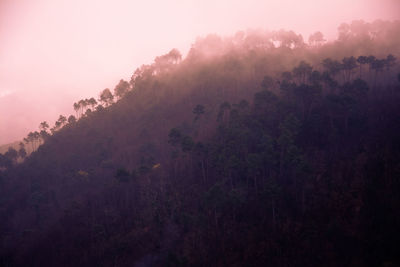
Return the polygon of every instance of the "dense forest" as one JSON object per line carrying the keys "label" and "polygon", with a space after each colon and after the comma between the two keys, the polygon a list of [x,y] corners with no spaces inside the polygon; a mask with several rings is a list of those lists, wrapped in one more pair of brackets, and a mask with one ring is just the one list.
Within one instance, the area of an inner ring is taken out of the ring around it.
{"label": "dense forest", "polygon": [[0,155],[0,266],[400,266],[400,139],[400,70],[397,59],[400,55],[400,22],[376,21],[372,23],[356,21],[338,27],[338,40],[326,43],[321,32],[315,32],[306,43],[302,36],[290,31],[245,31],[226,38],[212,35],[197,39],[185,59],[176,49],[155,58],[154,63],[142,66],[134,72],[130,81],[121,80],[113,89],[104,89],[99,96],[72,102],[76,115],[67,116],[61,115],[52,127],[46,122],[41,123],[38,130],[30,133],[19,145]]}

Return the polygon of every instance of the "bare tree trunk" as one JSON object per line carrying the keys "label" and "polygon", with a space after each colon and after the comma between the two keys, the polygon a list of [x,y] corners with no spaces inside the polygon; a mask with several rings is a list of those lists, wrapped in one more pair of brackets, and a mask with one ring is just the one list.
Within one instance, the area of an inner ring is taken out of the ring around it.
{"label": "bare tree trunk", "polygon": [[284,150],[285,149],[281,148],[280,156],[279,171],[279,177],[281,177],[283,172],[283,162],[284,154]]}
{"label": "bare tree trunk", "polygon": [[206,174],[204,164],[204,160],[201,160],[202,173],[204,185],[206,182]]}
{"label": "bare tree trunk", "polygon": [[272,217],[273,225],[275,228],[276,222],[275,207],[275,201],[272,197]]}
{"label": "bare tree trunk", "polygon": [[257,179],[257,175],[255,175],[254,178],[254,185],[256,193],[257,196],[258,194],[258,188]]}

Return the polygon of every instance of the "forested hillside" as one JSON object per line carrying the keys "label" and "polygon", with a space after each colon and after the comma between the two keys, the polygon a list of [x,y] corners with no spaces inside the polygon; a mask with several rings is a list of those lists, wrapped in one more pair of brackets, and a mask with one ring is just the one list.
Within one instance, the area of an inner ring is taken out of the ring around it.
{"label": "forested hillside", "polygon": [[0,156],[0,266],[400,266],[399,232],[400,176],[400,69],[397,59],[400,55],[400,22],[377,21],[373,23],[356,22],[340,25],[338,40],[327,43],[317,31],[306,44],[301,36],[289,31],[267,32],[255,31],[239,32],[233,36],[224,38],[214,35],[197,39],[185,59],[176,48],[134,71],[130,81],[121,80],[112,90],[104,89],[97,99],[83,99],[73,104],[76,115],[62,116],[51,128],[47,122],[41,123],[38,131],[28,134],[19,151],[12,149]]}

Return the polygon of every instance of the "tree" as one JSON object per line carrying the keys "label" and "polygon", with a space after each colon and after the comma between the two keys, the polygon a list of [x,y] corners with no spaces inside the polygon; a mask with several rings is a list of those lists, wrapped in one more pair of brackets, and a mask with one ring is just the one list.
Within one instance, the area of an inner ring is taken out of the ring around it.
{"label": "tree", "polygon": [[181,53],[176,49],[172,49],[170,52],[164,55],[156,57],[154,61],[155,61],[154,66],[156,73],[158,73],[170,70],[174,65],[178,64],[181,60]]}
{"label": "tree", "polygon": [[[354,98],[349,94],[345,91],[338,95],[334,94],[327,95],[326,97],[327,105],[331,127],[333,130],[334,126],[334,117],[337,117],[341,119],[343,123],[342,122],[344,133],[347,133],[348,129],[348,123],[351,111],[352,111],[356,102]],[[347,84],[343,87],[345,88],[349,85]]]}
{"label": "tree", "polygon": [[11,167],[13,163],[9,158],[4,155],[0,153],[0,172],[2,169],[3,168],[7,169]]}
{"label": "tree", "polygon": [[130,181],[131,175],[126,169],[122,168],[118,169],[116,174],[115,177],[120,183],[128,183]]}
{"label": "tree", "polygon": [[106,106],[106,107],[112,104],[113,102],[114,97],[111,92],[110,89],[106,88],[100,93],[100,97],[99,100],[102,104]]}
{"label": "tree", "polygon": [[396,59],[397,61],[396,57],[391,54],[389,54],[386,59],[385,64],[387,71],[389,71],[396,63]]}
{"label": "tree", "polygon": [[267,75],[266,76],[265,75],[261,84],[262,88],[267,89],[273,88],[273,87],[275,84],[275,82],[273,78]]}
{"label": "tree", "polygon": [[7,151],[7,152],[3,155],[14,163],[16,163],[16,161],[18,157],[18,153],[14,148],[10,147],[9,147]]}
{"label": "tree", "polygon": [[181,147],[183,152],[190,152],[193,148],[195,144],[193,140],[190,136],[184,136],[181,141]]}
{"label": "tree", "polygon": [[309,41],[308,39],[310,45],[313,46],[321,46],[326,40],[324,38],[323,34],[319,31],[318,31],[311,35],[310,34]]}
{"label": "tree", "polygon": [[338,85],[337,81],[334,80],[329,73],[330,72],[324,71],[321,78],[324,85],[329,88],[332,93]]}
{"label": "tree", "polygon": [[193,111],[193,115],[194,113],[195,115],[194,121],[197,121],[200,117],[203,113],[204,115],[205,110],[204,112],[204,106],[199,104],[193,109],[192,113]]}
{"label": "tree", "polygon": [[39,129],[43,131],[47,131],[47,130],[49,127],[48,123],[45,121],[44,121],[40,123],[39,128]]}
{"label": "tree", "polygon": [[309,76],[312,72],[312,66],[306,62],[305,61],[301,61],[298,66],[294,68],[292,72],[293,72],[294,77],[297,77],[300,83],[301,83],[305,84]]}
{"label": "tree", "polygon": [[38,148],[38,147],[41,143],[41,136],[39,132],[38,131],[34,131],[36,132],[33,132],[33,137],[36,149]]}
{"label": "tree", "polygon": [[25,158],[27,155],[27,153],[25,149],[25,144],[22,142],[20,142],[19,145],[18,156],[23,159],[25,159]]}
{"label": "tree", "polygon": [[300,86],[296,87],[294,91],[294,95],[296,99],[296,103],[301,103],[302,107],[302,115],[304,121],[308,116],[312,110],[313,105],[317,100],[320,97],[321,89],[320,85],[316,84],[312,85],[301,84]]}
{"label": "tree", "polygon": [[371,55],[366,58],[367,63],[369,66],[369,70],[371,70],[371,66],[376,59],[375,56]]}
{"label": "tree", "polygon": [[182,58],[182,56],[179,50],[175,48],[173,49],[167,54],[169,59],[172,64],[176,64],[180,62]]}
{"label": "tree", "polygon": [[67,121],[67,118],[64,116],[62,115],[61,114],[55,124],[57,129],[58,129],[65,125]]}
{"label": "tree", "polygon": [[122,79],[121,79],[117,85],[114,89],[114,95],[120,99],[128,92],[130,88],[130,84]]}
{"label": "tree", "polygon": [[362,77],[362,66],[368,63],[367,58],[366,56],[359,56],[357,59],[357,61],[359,64],[360,71],[359,76],[360,80]]}
{"label": "tree", "polygon": [[75,123],[76,121],[76,120],[75,116],[71,115],[68,117],[68,123],[71,124]]}
{"label": "tree", "polygon": [[76,103],[76,101],[73,105],[73,107],[76,113],[76,117],[78,117],[79,119],[80,115],[79,117],[80,113],[79,115],[80,107],[79,103]]}
{"label": "tree", "polygon": [[43,142],[47,140],[47,138],[51,135],[46,131],[42,130],[39,132],[40,138]]}
{"label": "tree", "polygon": [[[49,136],[49,132],[48,134],[47,130],[49,127],[48,123],[45,121],[41,123],[40,122],[39,129],[40,129],[39,136],[41,136],[37,139],[39,140],[43,140],[43,141]],[[40,144],[40,141],[39,142]]]}
{"label": "tree", "polygon": [[342,70],[342,64],[336,60],[333,60],[329,58],[327,58],[322,61],[322,64],[325,69],[330,75],[335,76]]}
{"label": "tree", "polygon": [[320,84],[320,83],[323,79],[322,74],[318,71],[314,70],[313,72],[312,70],[311,76],[310,74],[309,80],[312,85],[315,85]]}
{"label": "tree", "polygon": [[350,31],[350,27],[347,23],[343,23],[338,27],[338,31],[339,35],[338,40],[343,42],[347,41],[350,37],[351,35]]}
{"label": "tree", "polygon": [[228,111],[229,110],[231,109],[231,106],[229,102],[225,102],[221,104],[219,108],[219,111],[217,120],[220,121],[225,122],[227,121],[229,116]]}
{"label": "tree", "polygon": [[369,90],[368,84],[363,80],[361,79],[357,79],[353,81],[350,86],[350,91],[347,93],[350,93],[351,96],[357,99],[362,99],[366,97]]}
{"label": "tree", "polygon": [[287,81],[287,82],[292,81],[292,73],[287,71],[285,72],[284,72],[281,74],[282,80]]}
{"label": "tree", "polygon": [[193,149],[194,151],[195,156],[200,160],[200,163],[202,174],[204,184],[207,179],[207,171],[206,173],[207,164],[208,148],[207,146],[200,142],[196,143]]}
{"label": "tree", "polygon": [[294,48],[299,48],[304,46],[304,41],[302,35],[297,35],[295,32],[291,31],[280,30],[280,31],[274,33],[273,36],[273,40],[280,42],[280,47],[284,47],[293,49]]}
{"label": "tree", "polygon": [[84,113],[84,111],[88,105],[88,99],[82,99],[78,102],[80,109],[80,115],[81,117]]}
{"label": "tree", "polygon": [[268,118],[274,118],[274,114],[276,110],[276,106],[278,102],[278,98],[275,94],[268,90],[264,90],[255,94],[254,97],[253,103],[255,114],[258,114],[264,117],[264,116],[268,116]]}
{"label": "tree", "polygon": [[342,63],[342,67],[344,78],[344,82],[348,82],[351,80],[351,76],[353,69],[355,69],[357,66],[357,61],[355,57],[351,56],[352,57],[347,57],[343,58]]}
{"label": "tree", "polygon": [[26,139],[23,139],[27,141],[26,142],[31,144],[31,150],[32,152],[35,151],[35,134],[33,132],[29,132]]}
{"label": "tree", "polygon": [[292,159],[294,155],[290,154],[297,150],[295,144],[295,139],[299,133],[301,124],[297,118],[292,114],[288,114],[285,118],[279,125],[280,134],[277,142],[279,146],[280,151],[279,168],[279,176],[283,176],[284,168],[287,164]]}
{"label": "tree", "polygon": [[382,72],[383,71],[386,64],[386,60],[384,59],[374,59],[370,64],[370,69],[375,70],[375,74],[374,83],[376,87],[377,82],[378,74]]}
{"label": "tree", "polygon": [[176,128],[172,128],[169,133],[168,138],[169,136],[168,143],[171,144],[172,146],[176,146],[181,143],[182,137],[181,131]]}
{"label": "tree", "polygon": [[97,102],[93,97],[88,100],[88,104],[90,105],[92,110],[94,110],[96,105],[97,105]]}
{"label": "tree", "polygon": [[379,72],[383,71],[384,66],[385,68],[386,63],[385,59],[375,59],[375,60],[371,62],[371,69],[376,70],[374,71]]}

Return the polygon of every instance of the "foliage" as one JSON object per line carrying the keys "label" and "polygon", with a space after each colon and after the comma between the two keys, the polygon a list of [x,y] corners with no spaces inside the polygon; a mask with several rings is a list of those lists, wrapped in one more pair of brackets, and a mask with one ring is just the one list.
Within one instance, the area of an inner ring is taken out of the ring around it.
{"label": "foliage", "polygon": [[9,266],[340,266],[381,266],[399,263],[399,195],[400,146],[398,135],[400,131],[399,106],[400,94],[396,58],[399,54],[396,37],[386,39],[388,32],[398,32],[397,23],[355,23],[340,25],[338,41],[326,44],[321,35],[316,32],[305,46],[302,37],[290,31],[268,32],[243,32],[226,39],[213,35],[198,39],[185,59],[176,49],[135,70],[129,83],[122,80],[115,87],[114,94],[108,89],[102,90],[99,100],[83,99],[74,104],[76,116],[60,116],[52,128],[46,121],[39,124],[39,131],[30,132],[18,150],[12,148],[0,158],[0,265]]}

